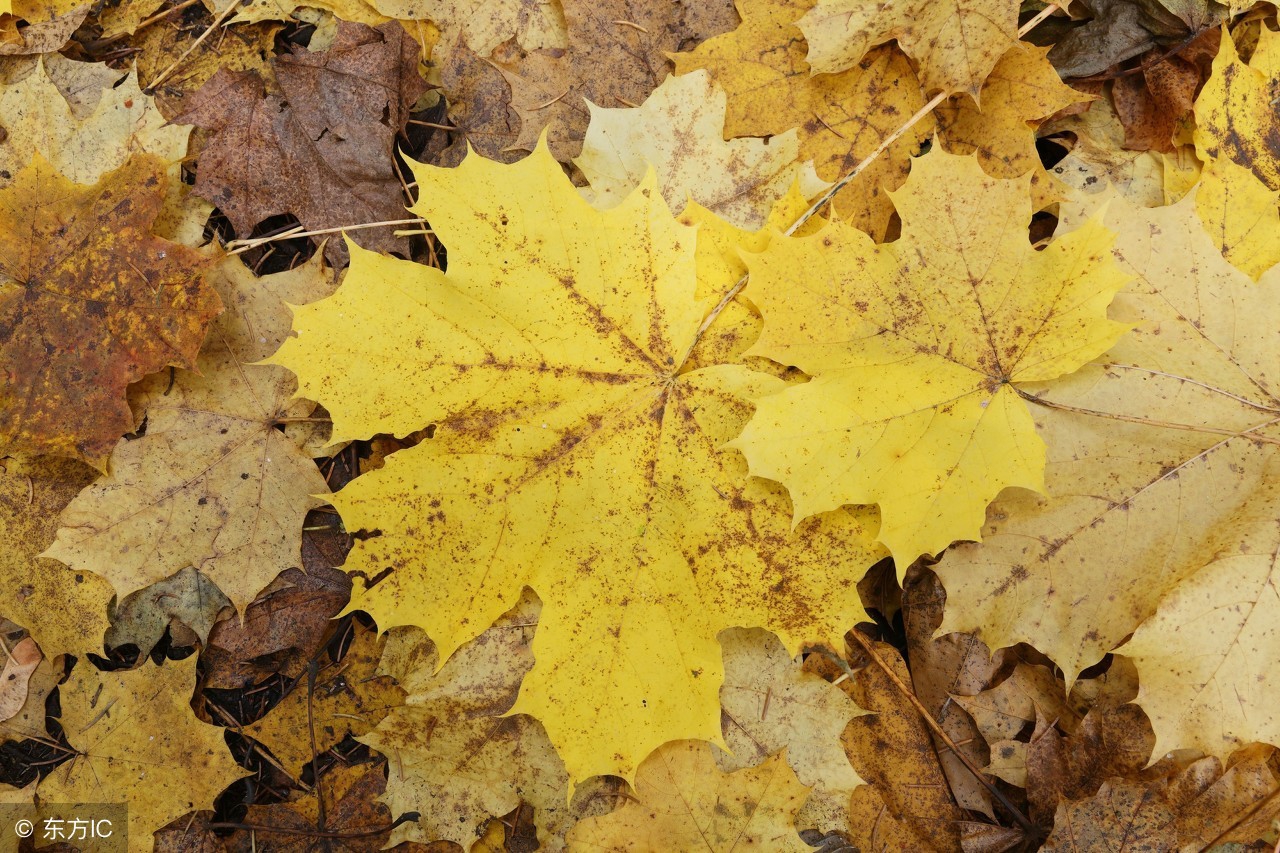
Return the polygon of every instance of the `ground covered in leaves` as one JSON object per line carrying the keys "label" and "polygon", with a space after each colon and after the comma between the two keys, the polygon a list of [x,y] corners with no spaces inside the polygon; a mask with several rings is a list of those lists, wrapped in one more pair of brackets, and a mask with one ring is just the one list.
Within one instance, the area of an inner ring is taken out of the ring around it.
{"label": "ground covered in leaves", "polygon": [[1280,847],[1280,207],[1280,38],[1274,5],[1243,0],[434,0],[0,0],[0,801],[42,828],[21,849],[99,849],[46,834],[65,803],[127,803],[129,850],[720,851],[1262,851]]}

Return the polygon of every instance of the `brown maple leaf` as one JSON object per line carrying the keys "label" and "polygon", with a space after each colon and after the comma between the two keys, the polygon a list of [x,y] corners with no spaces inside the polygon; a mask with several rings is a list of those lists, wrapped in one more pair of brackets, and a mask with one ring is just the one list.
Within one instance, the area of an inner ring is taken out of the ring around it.
{"label": "brown maple leaf", "polygon": [[67,182],[38,154],[0,194],[0,377],[0,457],[14,452],[82,457],[101,468],[118,438],[135,426],[124,392],[129,384],[168,365],[191,367],[211,319],[221,311],[221,301],[202,275],[210,260],[191,249],[153,236],[151,229],[166,197],[165,163],[150,155],[137,155],[90,187]]}
{"label": "brown maple leaf", "polygon": [[[201,156],[195,191],[219,207],[242,238],[257,224],[274,215],[293,214],[308,231],[405,217],[405,200],[393,160],[396,135],[404,129],[414,102],[428,89],[417,70],[420,47],[396,22],[375,28],[340,21],[334,45],[326,52],[301,52],[275,60],[274,71],[283,96],[267,93],[262,78],[255,72],[220,71],[189,99],[189,107],[175,122],[193,124],[214,132]],[[388,229],[378,229],[361,238],[361,242],[380,252],[406,248]],[[326,254],[333,263],[345,262],[346,250],[341,240],[330,240]]]}

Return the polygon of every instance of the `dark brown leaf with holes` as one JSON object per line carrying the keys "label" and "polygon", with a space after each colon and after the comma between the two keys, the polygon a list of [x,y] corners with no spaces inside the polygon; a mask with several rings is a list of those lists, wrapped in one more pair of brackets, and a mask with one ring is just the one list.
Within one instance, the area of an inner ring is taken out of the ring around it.
{"label": "dark brown leaf with holes", "polygon": [[[273,215],[292,214],[308,231],[405,218],[406,195],[394,163],[395,138],[404,129],[412,106],[428,88],[418,72],[419,46],[396,22],[375,28],[340,21],[334,46],[323,52],[304,51],[275,60],[274,71],[283,96],[267,92],[259,74],[221,70],[187,101],[187,109],[174,121],[203,127],[214,134],[201,154],[195,191],[221,209],[241,237],[248,237],[254,226]],[[360,232],[360,244],[379,251],[407,251],[407,243],[386,227]],[[346,250],[341,240],[331,239],[325,251],[332,263],[345,262]]]}

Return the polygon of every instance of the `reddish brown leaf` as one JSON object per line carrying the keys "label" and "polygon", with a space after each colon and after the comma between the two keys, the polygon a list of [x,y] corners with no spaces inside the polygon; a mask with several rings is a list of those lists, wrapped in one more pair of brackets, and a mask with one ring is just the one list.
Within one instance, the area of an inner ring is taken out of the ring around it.
{"label": "reddish brown leaf", "polygon": [[150,155],[138,155],[91,187],[70,184],[38,156],[0,194],[0,372],[5,380],[0,389],[0,456],[15,452],[81,456],[101,468],[117,439],[135,426],[125,395],[127,385],[168,365],[191,367],[210,320],[222,310],[218,295],[203,279],[209,260],[191,249],[154,237],[150,231],[166,195],[165,164]]}

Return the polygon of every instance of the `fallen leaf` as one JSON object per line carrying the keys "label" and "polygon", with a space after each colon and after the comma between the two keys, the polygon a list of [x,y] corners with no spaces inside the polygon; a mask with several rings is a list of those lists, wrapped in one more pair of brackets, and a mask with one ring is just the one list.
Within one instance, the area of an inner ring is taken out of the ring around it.
{"label": "fallen leaf", "polygon": [[68,42],[73,34],[83,23],[89,12],[89,5],[83,5],[78,8],[50,20],[33,23],[18,30],[19,38],[13,42],[6,41],[0,42],[0,56],[36,55],[55,52],[62,49]]}
{"label": "fallen leaf", "polygon": [[[957,850],[959,838],[958,825],[963,814],[953,801],[930,735],[914,706],[877,665],[864,659],[854,663],[859,668],[840,686],[858,706],[870,712],[851,721],[842,734],[842,741],[854,769],[879,795],[894,823],[884,831],[889,838],[909,838],[909,845],[896,848],[940,852]],[[877,652],[905,684],[911,677],[897,652],[887,644],[876,643]],[[875,804],[872,800],[860,802],[855,791],[854,807],[864,809]]]}
{"label": "fallen leaf", "polygon": [[1199,155],[1203,160],[1226,158],[1250,170],[1272,190],[1280,190],[1280,153],[1277,149],[1277,119],[1274,104],[1280,89],[1280,35],[1263,26],[1259,31],[1257,44],[1248,65],[1240,59],[1230,32],[1223,33],[1219,51],[1213,62],[1213,71],[1196,100],[1194,141]]}
{"label": "fallen leaf", "polygon": [[330,562],[341,562],[338,558],[319,565],[308,565],[306,572],[291,569],[284,572],[264,590],[244,612],[243,620],[228,619],[214,625],[202,658],[208,670],[206,687],[224,689],[244,688],[277,673],[289,678],[298,678],[329,636],[333,618],[349,601],[350,583],[346,575],[328,567]]}
{"label": "fallen leaf", "polygon": [[1280,230],[1280,212],[1277,208],[1278,193],[1270,189],[1249,170],[1227,159],[1211,161],[1203,170],[1196,198],[1197,211],[1206,231],[1227,260],[1255,280],[1280,261],[1280,242],[1275,239]]}
{"label": "fallen leaf", "polygon": [[725,774],[715,766],[711,745],[701,741],[676,741],[660,747],[639,766],[635,784],[636,796],[610,815],[581,820],[569,835],[570,844],[597,849],[618,851],[669,850],[745,851],[750,850],[803,852],[813,850],[799,838],[793,820],[808,790],[796,778],[780,753],[756,767]]}
{"label": "fallen leaf", "polygon": [[975,159],[933,151],[916,161],[907,183],[893,197],[904,221],[900,240],[877,246],[866,234],[837,222],[813,237],[772,241],[765,252],[747,259],[752,273],[745,294],[761,308],[766,323],[760,340],[748,353],[802,369],[813,380],[756,398],[757,410],[741,435],[727,446],[743,451],[753,475],[779,481],[790,491],[796,522],[847,504],[879,504],[882,521],[878,537],[895,557],[900,576],[921,553],[936,554],[955,540],[978,539],[986,505],[1009,485],[1043,492],[1044,449],[1017,383],[1049,380],[1074,372],[1113,343],[1126,327],[1105,318],[1105,309],[1127,278],[1107,255],[1108,231],[1093,221],[1036,252],[1025,232],[1032,212],[1026,196],[1029,179],[1005,180],[987,177]]}
{"label": "fallen leaf", "polygon": [[534,664],[530,645],[539,612],[537,600],[528,595],[484,633],[461,648],[443,664],[438,650],[419,630],[403,628],[391,632],[380,671],[393,676],[407,693],[404,706],[392,710],[377,727],[359,739],[388,757],[389,775],[384,801],[395,815],[416,810],[420,819],[397,827],[387,844],[444,839],[466,846],[476,839],[480,827],[489,819],[506,814],[526,801],[533,808],[535,822],[541,830],[539,842],[553,849],[563,849],[563,835],[572,821],[568,819],[568,777],[540,722],[522,714],[504,716],[514,703],[521,680]]}
{"label": "fallen leaf", "polygon": [[[1136,327],[1102,359],[1050,388],[1027,389],[1038,400],[1033,416],[1051,452],[1045,473],[1048,500],[1009,494],[990,508],[981,546],[952,547],[936,568],[948,589],[949,606],[942,630],[976,630],[994,648],[1026,641],[1054,660],[1071,684],[1079,672],[1119,645],[1172,593],[1196,615],[1166,610],[1157,632],[1145,627],[1125,654],[1138,663],[1143,691],[1139,698],[1159,734],[1158,755],[1174,747],[1198,747],[1213,754],[1231,745],[1230,732],[1244,741],[1274,739],[1267,692],[1268,594],[1277,534],[1269,520],[1274,495],[1271,423],[1277,406],[1272,396],[1273,331],[1280,323],[1272,290],[1279,280],[1270,272],[1257,284],[1228,264],[1199,223],[1194,192],[1173,206],[1140,210],[1117,198],[1108,202],[1103,223],[1118,234],[1112,254],[1134,281],[1112,304],[1112,316]],[[1249,606],[1210,612],[1195,594],[1218,572],[1231,579],[1215,594]],[[1085,211],[1063,207],[1065,225],[1081,220]],[[1203,680],[1186,671],[1190,654]],[[1185,726],[1198,729],[1191,740],[1181,736]],[[1252,624],[1257,634],[1237,633]]]}
{"label": "fallen leaf", "polygon": [[[743,398],[783,382],[732,364],[682,371],[709,304],[696,301],[695,231],[674,221],[650,179],[610,212],[590,208],[544,148],[511,167],[471,157],[455,170],[413,166],[421,196],[414,208],[453,251],[447,273],[355,249],[352,269],[334,297],[299,310],[293,336],[272,360],[300,372],[300,394],[319,397],[334,419],[334,440],[435,427],[434,438],[398,453],[333,496],[348,528],[382,532],[357,544],[344,569],[370,577],[397,566],[374,586],[357,578],[351,608],[368,611],[382,627],[413,623],[427,630],[445,657],[486,628],[529,585],[545,603],[531,670],[514,711],[541,719],[575,781],[603,773],[630,776],[643,756],[663,742],[685,736],[717,737],[722,666],[716,635],[725,626],[760,626],[776,632],[793,654],[803,642],[837,636],[861,614],[853,580],[876,559],[858,515],[839,510],[792,529],[791,513],[777,487],[749,481],[741,458],[718,449],[739,430],[750,410]],[[363,353],[352,369],[352,347]]]}
{"label": "fallen leaf", "polygon": [[1064,78],[1079,78],[1102,74],[1124,60],[1137,56],[1156,46],[1156,36],[1144,23],[1141,6],[1133,0],[1092,0],[1093,17],[1083,25],[1072,29],[1056,42],[1048,57]]}
{"label": "fallen leaf", "polygon": [[1067,154],[1048,171],[1074,191],[1074,198],[1102,193],[1111,186],[1136,205],[1151,207],[1165,204],[1165,171],[1162,158],[1150,151],[1130,151],[1122,147],[1125,131],[1109,100],[1093,102],[1085,112],[1050,121],[1040,128],[1043,136],[1067,133],[1074,139]]}
{"label": "fallen leaf", "polygon": [[1203,35],[1174,56],[1166,56],[1167,48],[1155,48],[1142,64],[1152,63],[1140,73],[1117,78],[1112,89],[1112,100],[1125,130],[1124,148],[1134,150],[1154,150],[1172,154],[1176,148],[1175,136],[1188,129],[1197,92],[1200,88],[1219,43],[1220,31],[1217,27],[1204,30]]}
{"label": "fallen leaf", "polygon": [[113,594],[109,582],[93,574],[73,571],[61,564],[38,556],[54,538],[59,513],[81,489],[93,480],[96,472],[77,460],[41,457],[28,461],[0,458],[0,596],[6,616],[26,628],[49,659],[63,653],[101,652],[103,632],[108,628],[107,607]]}
{"label": "fallen leaf", "polygon": [[565,49],[539,49],[500,66],[512,90],[511,104],[521,118],[520,134],[512,146],[532,151],[545,129],[551,149],[558,160],[567,161],[578,155],[589,121],[587,102],[603,107],[639,105],[663,81],[670,68],[667,55],[711,34],[704,30],[710,20],[718,33],[733,25],[728,0],[692,3],[654,3],[641,0],[562,0],[569,44]]}
{"label": "fallen leaf", "polygon": [[221,310],[217,294],[203,279],[208,260],[194,251],[150,235],[150,228],[165,198],[164,164],[146,154],[137,155],[93,186],[77,186],[56,173],[39,155],[0,194],[0,350],[10,378],[0,395],[0,452],[49,453],[80,456],[102,467],[113,443],[135,425],[124,395],[128,384],[167,365],[191,366],[209,321]]}
{"label": "fallen leaf", "polygon": [[1036,728],[1026,749],[1026,786],[1031,820],[1043,826],[1049,826],[1060,800],[1092,795],[1105,780],[1114,777],[1132,777],[1148,764],[1155,739],[1147,716],[1138,705],[1127,704],[1114,709],[1095,709],[1086,714],[1074,734],[1063,736],[1054,726],[1054,721],[1037,712]]}
{"label": "fallen leaf", "polygon": [[382,647],[375,630],[354,626],[354,638],[340,660],[323,662],[316,675],[313,689],[307,676],[299,676],[281,701],[261,719],[240,730],[265,745],[290,773],[299,773],[315,756],[328,750],[349,735],[360,736],[371,730],[395,707],[403,704],[403,693],[390,678],[376,674]]}
{"label": "fallen leaf", "polygon": [[1175,814],[1163,798],[1141,783],[1118,779],[1105,782],[1094,796],[1074,802],[1064,801],[1058,805],[1053,821],[1053,832],[1045,842],[1043,850],[1076,853],[1109,850],[1146,850],[1159,851],[1176,849]]}
{"label": "fallen leaf", "polygon": [[203,644],[224,610],[230,613],[233,605],[209,577],[188,566],[168,578],[156,582],[126,597],[113,610],[110,628],[106,632],[105,645],[113,649],[128,644],[136,645],[142,658],[148,656],[167,630],[188,629]]}
{"label": "fallen leaf", "polygon": [[0,671],[0,724],[10,720],[21,711],[28,698],[28,683],[32,675],[43,659],[40,649],[34,639],[26,637],[11,648],[4,648],[5,658],[2,671]]}
{"label": "fallen leaf", "polygon": [[[0,90],[0,122],[6,133],[0,140],[0,188],[11,184],[36,151],[64,177],[77,184],[94,184],[123,165],[134,153],[143,152],[155,155],[168,167],[185,157],[190,128],[167,125],[152,99],[139,89],[136,74],[112,73],[112,82],[103,84],[104,66],[85,63],[61,64],[62,86],[57,84],[48,69],[54,67],[47,58],[26,78]],[[89,88],[82,97],[92,99],[93,107],[69,101],[59,89],[63,87]],[[178,177],[176,169],[170,169],[171,180]]]}
{"label": "fallen leaf", "polygon": [[800,783],[812,789],[810,797],[828,800],[846,809],[853,790],[864,782],[853,771],[839,738],[848,721],[863,713],[843,692],[815,674],[804,670],[772,635],[759,629],[732,629],[720,635],[725,657],[725,681],[720,691],[724,740],[730,751],[727,755],[716,752],[716,765],[726,773],[757,766],[776,753],[783,753]]}
{"label": "fallen leaf", "polygon": [[58,687],[64,673],[61,658],[57,659],[57,666],[50,657],[42,656],[31,673],[25,684],[25,700],[14,714],[0,724],[0,744],[28,740],[48,741],[47,726],[47,701],[51,692]]}
{"label": "fallen leaf", "polygon": [[298,446],[299,437],[276,429],[292,420],[310,418],[315,404],[293,400],[297,382],[286,369],[255,363],[274,351],[289,332],[290,313],[287,303],[312,301],[333,291],[334,278],[317,257],[301,267],[258,280],[236,257],[226,260],[209,279],[228,309],[215,323],[192,371],[151,377],[137,393],[148,418],[145,436],[120,442],[110,457],[111,474],[84,490],[63,512],[58,538],[45,554],[75,568],[92,570],[111,580],[121,598],[190,565],[207,575],[240,611],[283,570],[300,567],[301,522],[309,510],[323,504],[327,485],[309,455]]}
{"label": "fallen leaf", "polygon": [[451,167],[458,165],[470,151],[475,151],[487,158],[504,162],[513,162],[526,155],[514,146],[521,130],[521,118],[512,105],[512,88],[502,70],[503,66],[519,61],[521,52],[514,42],[510,41],[495,49],[491,58],[478,55],[462,44],[444,45],[433,59],[439,71],[442,89],[447,93],[449,122],[457,129],[452,142],[444,146],[440,153],[428,159],[435,165]]}
{"label": "fallen leaf", "polygon": [[592,115],[581,153],[574,161],[589,183],[588,199],[601,210],[617,205],[639,185],[649,168],[656,170],[658,188],[672,210],[680,210],[691,199],[738,227],[756,230],[763,225],[775,203],[798,181],[801,195],[812,199],[828,187],[813,171],[812,163],[801,163],[799,140],[794,129],[766,141],[755,139],[723,140],[726,95],[703,70],[679,77],[668,77],[638,109],[610,109],[588,104]]}
{"label": "fallen leaf", "polygon": [[274,88],[274,43],[283,25],[279,23],[238,24],[220,29],[218,37],[196,42],[214,20],[213,14],[200,5],[187,11],[181,27],[149,27],[139,32],[132,40],[139,50],[135,62],[139,82],[150,90],[160,74],[170,72],[154,91],[155,103],[166,119],[174,120],[185,112],[190,98],[222,68],[230,72],[256,72],[263,78],[268,89]]}
{"label": "fallen leaf", "polygon": [[984,80],[1003,54],[1017,42],[1018,0],[886,0],[872,4],[861,0],[820,0],[798,23],[809,43],[809,61],[816,73],[837,73],[853,67],[875,46],[895,38],[906,53],[918,62],[921,82],[926,91],[967,92],[976,98]]}
{"label": "fallen leaf", "polygon": [[[673,56],[677,75],[705,68],[728,95],[728,109],[724,137],[773,136],[796,128],[800,141],[800,159],[812,159],[820,179],[834,182],[851,171],[925,103],[905,55],[891,47],[876,48],[854,68],[837,75],[814,74],[805,59],[806,44],[795,22],[809,3],[786,0],[737,0],[743,23],[733,32],[709,40],[691,52]],[[913,157],[934,131],[934,120],[928,116],[913,127],[834,198],[835,207],[852,224],[881,239],[885,234],[894,210],[887,193],[899,187],[906,178]]]}
{"label": "fallen leaf", "polygon": [[512,39],[525,51],[544,49],[563,49],[571,47],[562,4],[539,0],[502,0],[498,2],[477,0],[371,0],[371,5],[389,17],[402,20],[429,19],[441,32],[440,42],[445,45],[460,44],[477,55],[487,57],[502,43]]}
{"label": "fallen leaf", "polygon": [[127,803],[131,849],[150,847],[151,833],[190,810],[211,806],[214,798],[230,783],[245,775],[227,748],[222,729],[199,721],[189,705],[196,678],[196,656],[128,671],[100,672],[82,658],[67,681],[60,687],[61,723],[76,755],[42,778],[37,791],[43,801],[54,803]]}
{"label": "fallen leaf", "polygon": [[[410,108],[427,87],[417,70],[420,47],[394,22],[373,29],[359,24],[340,24],[336,43],[329,50],[279,56],[273,69],[283,95],[265,93],[262,78],[255,72],[220,71],[186,102],[186,111],[175,120],[211,130],[212,136],[201,154],[195,190],[225,213],[239,235],[246,238],[258,223],[274,215],[293,214],[308,231],[405,218],[402,189],[393,160],[396,135],[406,126]],[[369,229],[360,236],[371,248],[387,251],[405,248],[390,229]],[[347,256],[340,240],[331,240],[326,251],[330,261],[339,264]]]}
{"label": "fallen leaf", "polygon": [[1033,204],[1039,210],[1060,199],[1061,188],[1044,168],[1037,153],[1035,128],[1044,120],[1069,106],[1090,100],[1089,96],[1064,84],[1045,56],[1047,49],[1020,44],[1003,55],[981,87],[981,109],[977,100],[968,95],[954,96],[935,109],[940,138],[945,150],[955,154],[975,154],[986,173],[994,177],[1012,179],[1031,172]]}
{"label": "fallen leaf", "polygon": [[[326,832],[339,836],[322,842],[325,850],[335,853],[375,853],[387,845],[390,832],[374,832],[377,828],[389,826],[392,821],[391,813],[377,801],[386,785],[383,766],[338,764],[319,777],[316,791],[306,794],[294,792],[289,801],[267,805],[251,805],[247,811],[246,822],[256,826],[278,828],[280,833],[261,828],[253,830],[251,838],[245,839],[249,850],[269,850],[273,853],[312,853],[319,839],[314,834],[317,826],[323,826]],[[324,797],[325,808],[321,810],[318,797]]]}
{"label": "fallen leaf", "polygon": [[[934,638],[943,618],[945,594],[939,581],[931,572],[922,572],[905,580],[902,597],[908,652],[911,662],[911,683],[917,697],[954,743],[959,744],[975,767],[987,763],[988,756],[973,720],[965,713],[957,712],[953,694],[980,692],[995,675],[997,666],[986,646],[974,636],[956,633]],[[993,816],[990,794],[956,754],[935,733],[934,740],[940,763],[959,807]]]}

